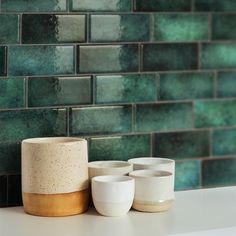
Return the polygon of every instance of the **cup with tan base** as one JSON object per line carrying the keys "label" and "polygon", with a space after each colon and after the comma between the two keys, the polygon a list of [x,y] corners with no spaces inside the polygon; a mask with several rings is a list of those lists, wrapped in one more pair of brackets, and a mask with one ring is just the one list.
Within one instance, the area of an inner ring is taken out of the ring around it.
{"label": "cup with tan base", "polygon": [[168,210],[171,207],[174,200],[173,174],[171,172],[152,170],[135,170],[137,171],[130,172],[129,176],[133,177],[135,180],[135,192],[134,201],[132,207],[138,211],[149,212],[159,212]]}
{"label": "cup with tan base", "polygon": [[46,216],[63,216],[79,214],[87,210],[88,204],[88,165],[87,143],[86,139],[66,137],[50,137],[48,138],[37,138],[27,139],[22,141],[22,191],[23,203],[25,212],[33,215]]}

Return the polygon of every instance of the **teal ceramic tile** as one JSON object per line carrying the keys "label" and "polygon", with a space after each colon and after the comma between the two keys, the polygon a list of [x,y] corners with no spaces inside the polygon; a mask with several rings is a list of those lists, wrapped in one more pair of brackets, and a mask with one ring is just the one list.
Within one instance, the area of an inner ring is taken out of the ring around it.
{"label": "teal ceramic tile", "polygon": [[154,156],[160,156],[169,158],[174,159],[193,158],[200,157],[206,157],[210,155],[209,131],[189,131],[187,132],[164,133],[160,133],[155,135]]}
{"label": "teal ceramic tile", "polygon": [[3,46],[0,46],[0,76],[2,76],[6,75],[6,64],[7,52],[7,48]]}
{"label": "teal ceramic tile", "polygon": [[214,69],[235,68],[236,64],[236,44],[234,43],[207,43],[202,45],[202,49],[200,58],[201,64],[201,68],[206,69]]}
{"label": "teal ceramic tile", "polygon": [[171,100],[192,99],[213,98],[214,94],[214,75],[213,73],[203,72],[199,73],[197,72],[191,73],[193,72],[189,73],[173,73],[161,74],[160,77],[160,100]]}
{"label": "teal ceramic tile", "polygon": [[67,105],[84,104],[88,104],[92,102],[91,77],[38,77],[34,78],[30,78],[28,81],[28,103],[30,107],[39,106],[46,106]]}
{"label": "teal ceramic tile", "polygon": [[0,131],[1,129],[0,140],[2,142],[16,142],[26,138],[45,136],[66,136],[66,109],[41,109],[37,110],[18,110],[0,111]]}
{"label": "teal ceramic tile", "polygon": [[25,79],[20,77],[12,77],[10,78],[1,78],[0,81],[0,108],[13,108],[24,107],[24,82]]}
{"label": "teal ceramic tile", "polygon": [[193,127],[192,112],[192,103],[174,103],[172,104],[143,104],[137,105],[136,112],[136,131],[147,131],[151,132],[156,131],[160,131],[179,130],[191,128]]}
{"label": "teal ceramic tile", "polygon": [[236,154],[236,147],[235,143],[236,137],[236,129],[227,129],[225,130],[214,130],[213,132],[212,139],[213,155],[217,156],[224,155],[229,155]]}
{"label": "teal ceramic tile", "polygon": [[234,72],[220,72],[219,71],[218,76],[217,85],[218,83],[217,90],[217,96],[220,97],[236,97],[236,73]]}
{"label": "teal ceramic tile", "polygon": [[87,33],[85,29],[86,25],[86,20],[85,15],[69,15],[35,14],[23,14],[22,19],[22,42],[25,44],[33,44],[42,43],[40,44],[49,43],[63,43],[80,42],[84,42],[86,38],[85,34]]}
{"label": "teal ceramic tile", "polygon": [[72,109],[71,113],[70,130],[72,135],[95,134],[121,133],[126,132],[131,132],[132,126],[131,121],[132,123],[132,110],[131,106],[113,106],[111,107],[98,107],[80,108],[76,108]]}
{"label": "teal ceramic tile", "polygon": [[[212,21],[212,39],[215,40],[235,40],[236,38],[236,32],[233,30],[231,29],[234,29],[236,22],[236,15],[228,14],[229,15],[219,14],[213,14]],[[236,5],[235,6],[236,8]]]}
{"label": "teal ceramic tile", "polygon": [[208,27],[209,23],[208,21],[209,17],[205,14],[183,14],[177,13],[179,14],[158,14],[154,15],[154,39],[160,41],[187,41],[208,40]]}
{"label": "teal ceramic tile", "polygon": [[158,77],[154,74],[136,74],[134,75],[112,75],[96,76],[95,83],[96,81],[96,90],[95,97],[96,103],[118,103],[135,102],[139,102],[156,101],[158,96]]}
{"label": "teal ceramic tile", "polygon": [[110,12],[119,11],[131,11],[132,4],[131,0],[102,0],[98,1],[90,0],[70,0],[71,2],[71,7],[72,11],[112,11]]}
{"label": "teal ceramic tile", "polygon": [[190,160],[188,161],[180,161],[176,162],[175,179],[175,190],[179,190],[192,189],[200,187],[200,165],[199,161],[194,160]]}
{"label": "teal ceramic tile", "polygon": [[7,205],[7,176],[5,175],[1,175],[0,178],[0,207],[6,207]]}
{"label": "teal ceramic tile", "polygon": [[184,70],[197,69],[197,45],[193,44],[181,43],[183,44],[175,43],[170,44],[149,44],[143,45],[143,71],[157,71],[180,70]]}
{"label": "teal ceramic tile", "polygon": [[0,23],[1,21],[0,28],[0,43],[3,44],[11,44],[15,43],[15,44],[19,43],[19,15],[15,15],[1,14],[0,17]]}
{"label": "teal ceramic tile", "polygon": [[37,12],[51,12],[55,11],[57,12],[66,11],[67,0],[49,0],[51,1],[45,0],[39,0],[41,1],[35,0],[2,0],[1,3],[1,8],[3,12],[7,11],[8,12],[31,12],[29,11]]}
{"label": "teal ceramic tile", "polygon": [[18,143],[7,142],[3,142],[1,143],[0,144],[0,171],[1,175],[3,173],[7,174],[10,173],[20,173],[21,171],[21,146],[20,142]]}
{"label": "teal ceramic tile", "polygon": [[148,41],[150,32],[149,33],[150,16],[146,14],[118,14],[116,15],[91,15],[91,28],[90,37],[92,42],[101,42],[122,41],[126,42],[131,41]]}
{"label": "teal ceramic tile", "polygon": [[236,1],[234,0],[199,0],[195,0],[195,10],[198,11],[218,11],[231,11],[231,12],[236,10]]}
{"label": "teal ceramic tile", "polygon": [[134,72],[138,71],[139,59],[139,54],[138,45],[95,45],[97,46],[91,45],[93,46],[82,46],[78,47],[78,54],[77,52],[79,64],[77,66],[77,70],[82,73],[103,72]]}
{"label": "teal ceramic tile", "polygon": [[218,100],[220,101],[196,101],[194,105],[195,123],[195,127],[199,128],[204,127],[214,127],[227,126],[231,126],[236,125],[236,100],[230,100],[222,101]]}
{"label": "teal ceramic tile", "polygon": [[57,75],[70,74],[74,74],[74,46],[10,46],[9,49],[9,74],[14,76],[31,75]]}
{"label": "teal ceramic tile", "polygon": [[89,160],[91,161],[104,160],[121,160],[126,161],[131,158],[134,158],[142,156],[150,156],[150,135],[131,135],[127,136],[121,136],[107,137],[91,138],[90,142],[89,151]]}
{"label": "teal ceramic tile", "polygon": [[203,161],[202,168],[202,183],[203,187],[215,187],[220,186],[235,185],[236,183],[236,174],[235,176],[236,168],[236,159],[215,159],[211,160],[207,160]]}
{"label": "teal ceramic tile", "polygon": [[136,0],[136,11],[190,11],[191,9],[191,1],[189,0],[148,0],[150,1],[144,0]]}
{"label": "teal ceramic tile", "polygon": [[9,175],[8,178],[7,192],[8,198],[8,206],[21,206],[22,204],[22,199],[21,182],[21,176],[19,175]]}

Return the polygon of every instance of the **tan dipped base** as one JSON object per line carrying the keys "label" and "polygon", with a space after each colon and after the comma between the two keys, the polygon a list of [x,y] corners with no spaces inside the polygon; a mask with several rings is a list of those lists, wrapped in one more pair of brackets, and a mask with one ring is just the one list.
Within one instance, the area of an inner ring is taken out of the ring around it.
{"label": "tan dipped base", "polygon": [[88,207],[89,194],[88,189],[84,190],[70,193],[56,194],[44,194],[26,193],[24,192],[22,193],[24,209],[26,213],[33,215],[40,216],[65,216],[74,215],[82,213],[86,211]]}

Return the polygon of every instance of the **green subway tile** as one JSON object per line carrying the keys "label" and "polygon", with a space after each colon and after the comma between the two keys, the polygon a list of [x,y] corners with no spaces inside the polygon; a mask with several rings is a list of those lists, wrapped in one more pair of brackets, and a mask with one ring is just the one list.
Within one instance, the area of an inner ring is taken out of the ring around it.
{"label": "green subway tile", "polygon": [[0,81],[0,108],[12,108],[23,107],[24,105],[24,78],[15,78],[11,77],[13,78],[1,78]]}
{"label": "green subway tile", "polygon": [[3,12],[7,11],[20,12],[28,12],[32,11],[36,12],[40,11],[45,12],[51,12],[55,11],[57,12],[66,11],[67,0],[49,0],[51,1],[45,0],[20,0],[2,0],[1,3],[1,8]]}
{"label": "green subway tile", "polygon": [[202,127],[210,127],[229,126],[236,125],[236,100],[229,100],[225,101],[205,101],[207,102],[200,101],[196,101],[194,105],[195,121],[195,126],[199,128]]}
{"label": "green subway tile", "polygon": [[76,108],[72,109],[71,120],[71,135],[90,134],[100,134],[115,133],[130,132],[132,124],[132,110],[131,106],[114,106],[112,107],[98,107],[80,108]]}
{"label": "green subway tile", "polygon": [[41,77],[43,78],[37,77],[39,78],[30,78],[28,81],[28,102],[29,106],[45,106],[64,105],[87,104],[92,102],[91,79],[91,77],[56,77],[50,78]]}
{"label": "green subway tile", "polygon": [[236,129],[232,129],[228,130],[214,130],[212,139],[213,155],[219,156],[220,155],[227,155],[236,154],[236,147],[235,143],[236,137]]}
{"label": "green subway tile", "polygon": [[10,172],[16,173],[16,172],[20,173],[21,169],[21,145],[20,143],[2,142],[0,144],[0,173],[6,173],[6,174]]}
{"label": "green subway tile", "polygon": [[166,157],[174,159],[179,159],[197,157],[206,157],[210,155],[209,151],[209,132],[207,131],[190,131],[186,132],[164,133],[155,134],[155,141],[154,154],[155,156],[159,156]]}
{"label": "green subway tile", "polygon": [[207,43],[202,45],[202,49],[200,58],[201,62],[201,67],[204,69],[219,69],[230,68],[234,69],[236,66],[236,44],[234,43],[215,43],[209,44],[211,43]]}
{"label": "green subway tile", "polygon": [[7,52],[7,48],[3,46],[0,46],[0,76],[2,76],[6,75],[6,64]]}
{"label": "green subway tile", "polygon": [[117,11],[131,11],[132,3],[132,1],[130,0],[102,0],[98,1],[90,0],[69,0],[71,1],[71,5],[72,11],[112,11],[110,12]]}
{"label": "green subway tile", "polygon": [[136,131],[161,131],[176,130],[192,128],[193,127],[192,112],[192,103],[174,103],[172,104],[146,104],[137,105],[136,112]]}
{"label": "green subway tile", "polygon": [[190,11],[191,7],[191,1],[189,0],[147,0],[136,0],[136,11]]}
{"label": "green subway tile", "polygon": [[26,138],[45,136],[62,136],[66,135],[66,109],[41,109],[37,110],[29,110],[7,111],[0,111],[0,131],[1,129],[0,138],[0,142],[16,142]]}
{"label": "green subway tile", "polygon": [[212,98],[214,94],[214,74],[205,72],[207,73],[202,72],[204,73],[175,73],[161,74],[160,77],[160,99],[163,100],[172,100],[191,99]]}
{"label": "green subway tile", "polygon": [[235,185],[236,183],[236,174],[235,176],[236,170],[236,159],[215,159],[211,160],[207,160],[203,161],[202,168],[202,183],[203,187],[214,187],[218,186]]}
{"label": "green subway tile", "polygon": [[186,41],[207,40],[208,38],[208,15],[204,14],[156,14],[154,17],[154,36],[155,40],[162,41]]}
{"label": "green subway tile", "polygon": [[134,158],[142,156],[150,156],[150,135],[135,135],[129,136],[131,135],[127,136],[122,136],[106,137],[92,138],[90,142],[89,153],[90,161],[105,160],[122,160],[126,161],[131,158]]}
{"label": "green subway tile", "polygon": [[181,44],[177,43],[173,44],[151,44],[143,45],[143,71],[157,71],[180,70],[188,70],[197,68],[197,44],[187,44],[185,43]]}
{"label": "green subway tile", "polygon": [[7,205],[7,177],[6,175],[2,175],[1,177],[0,175],[0,207],[6,207]]}
{"label": "green subway tile", "polygon": [[218,78],[217,95],[219,97],[236,97],[236,73],[234,72],[219,72],[218,74]]}
{"label": "green subway tile", "polygon": [[98,46],[82,46],[78,47],[78,60],[79,62],[77,70],[82,73],[101,72],[134,72],[138,71],[139,58],[139,54],[138,45],[100,45]]}
{"label": "green subway tile", "polygon": [[195,10],[198,11],[235,11],[236,9],[236,1],[234,0],[195,0]]}
{"label": "green subway tile", "polygon": [[136,74],[137,75],[114,75],[96,76],[96,93],[95,95],[96,103],[118,103],[133,102],[137,102],[156,101],[158,96],[158,77],[154,74],[144,74],[140,75]]}
{"label": "green subway tile", "polygon": [[6,44],[19,43],[19,15],[11,15],[3,14],[1,15],[0,16],[0,23],[1,21],[0,28],[0,43],[2,44]]}
{"label": "green subway tile", "polygon": [[192,160],[190,161],[180,161],[176,162],[175,181],[175,190],[179,190],[190,189],[198,188],[200,184],[200,166],[199,161]]}
{"label": "green subway tile", "polygon": [[23,14],[22,21],[22,42],[26,44],[29,43],[58,43],[81,42],[85,42],[85,28],[86,22],[85,15],[58,15],[36,14],[32,15],[28,14]]}
{"label": "green subway tile", "polygon": [[18,206],[22,205],[22,199],[21,182],[21,176],[19,175],[9,175],[8,178],[7,194],[8,198],[8,206]]}
{"label": "green subway tile", "polygon": [[212,20],[212,39],[215,40],[232,40],[236,39],[236,32],[233,30],[235,26],[236,22],[236,15],[230,15],[232,14],[227,15],[219,14],[214,14]]}
{"label": "green subway tile", "polygon": [[69,74],[74,74],[74,46],[10,46],[9,49],[9,74],[18,76],[23,75],[48,75]]}
{"label": "green subway tile", "polygon": [[146,14],[120,14],[118,15],[91,15],[91,34],[90,32],[91,41],[95,42],[126,41],[149,41],[149,22],[150,16]]}

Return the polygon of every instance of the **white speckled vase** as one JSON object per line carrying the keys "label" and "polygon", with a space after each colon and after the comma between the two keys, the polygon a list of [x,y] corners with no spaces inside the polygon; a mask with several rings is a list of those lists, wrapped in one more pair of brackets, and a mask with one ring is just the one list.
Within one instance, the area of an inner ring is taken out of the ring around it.
{"label": "white speckled vase", "polygon": [[87,210],[88,204],[88,160],[87,143],[86,139],[66,137],[50,137],[48,138],[37,138],[27,139],[22,141],[22,191],[23,203],[25,212],[33,215],[48,216],[62,216],[79,214]]}

